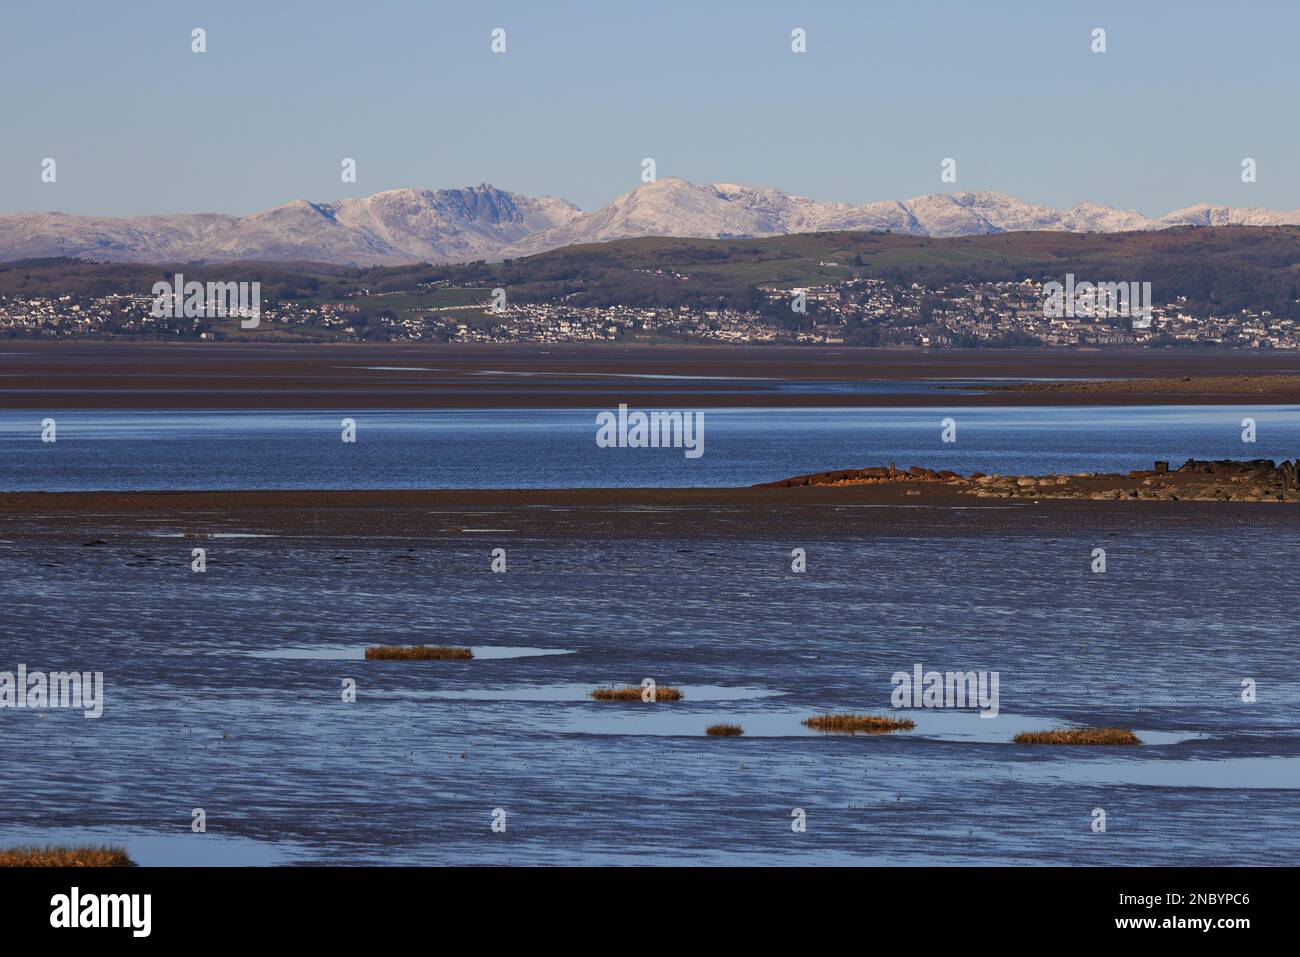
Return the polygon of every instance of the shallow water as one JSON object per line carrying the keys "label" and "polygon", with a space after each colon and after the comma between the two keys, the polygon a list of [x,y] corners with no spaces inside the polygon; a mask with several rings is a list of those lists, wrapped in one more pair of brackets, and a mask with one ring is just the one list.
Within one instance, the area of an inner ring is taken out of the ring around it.
{"label": "shallow water", "polygon": [[[816,471],[893,463],[954,470],[1036,474],[1149,469],[1156,458],[1179,464],[1187,458],[1294,458],[1300,448],[1300,406],[1031,407],[962,409],[957,395],[952,409],[725,409],[704,411],[704,455],[686,459],[683,449],[603,449],[596,446],[596,410],[363,411],[348,414],[357,424],[357,442],[342,443],[339,412],[0,412],[0,490],[129,490],[620,487],[743,486]],[[57,421],[57,442],[41,443],[41,421],[47,414]],[[942,442],[940,422],[949,416],[957,421],[956,443]],[[1243,443],[1241,421],[1248,415],[1257,421],[1257,442]]]}
{"label": "shallow water", "polygon": [[[319,660],[365,660],[365,645],[352,647],[335,647],[277,648],[248,652],[252,657],[278,659]],[[575,653],[568,649],[552,649],[529,647],[491,646],[468,646],[473,654],[473,661],[493,660]],[[425,666],[444,666],[452,662],[426,662]]]}
{"label": "shallow water", "polygon": [[[286,537],[213,542],[205,575],[189,572],[189,543],[140,534],[93,549],[38,540],[6,524],[0,596],[0,669],[103,670],[106,706],[98,721],[69,710],[0,710],[0,841],[62,841],[85,830],[138,852],[143,863],[208,863],[219,839],[223,863],[987,863],[1162,864],[1294,863],[1299,856],[1300,744],[1294,561],[1300,526],[1105,534],[1109,572],[1089,572],[1094,535],[895,535],[807,542],[809,571],[789,573],[789,541],[515,541],[507,575],[487,572],[480,543],[426,541],[411,562],[394,562],[391,540],[350,540],[347,566],[330,562],[334,547]],[[811,734],[797,722],[827,710],[890,714],[891,675],[921,662],[926,669],[1000,672],[1000,717],[924,709],[908,711],[916,731],[854,736]],[[469,662],[365,662],[356,649],[377,644],[432,643],[572,652]],[[1147,743],[1125,748],[1013,746],[1015,732],[1077,725],[1131,727]],[[651,705],[590,701],[589,690],[648,678],[685,689],[684,701]],[[702,729],[721,720],[743,724],[744,738],[710,739]],[[188,833],[193,808],[206,809],[208,835]],[[1258,682],[1258,702],[1241,701],[1242,679]],[[507,833],[491,831],[493,809],[507,811]],[[793,808],[807,812],[807,832],[791,831]],[[1097,807],[1107,811],[1107,833],[1089,829]],[[341,700],[346,678],[356,680],[356,702]]]}
{"label": "shallow water", "polygon": [[174,828],[165,833],[115,828],[51,828],[37,833],[0,827],[0,846],[10,847],[35,841],[41,845],[72,846],[109,846],[123,848],[131,860],[140,866],[180,867],[265,866],[291,864],[301,853],[288,844],[277,845],[235,836],[222,836],[196,831],[188,826]]}

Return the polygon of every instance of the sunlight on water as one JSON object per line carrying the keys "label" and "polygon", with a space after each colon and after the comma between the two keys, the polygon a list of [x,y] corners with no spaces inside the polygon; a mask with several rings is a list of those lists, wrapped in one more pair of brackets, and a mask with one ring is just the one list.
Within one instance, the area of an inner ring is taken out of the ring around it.
{"label": "sunlight on water", "polygon": [[[357,411],[357,443],[340,442],[340,414],[312,412],[59,412],[57,454],[39,440],[40,415],[0,412],[0,490],[161,489],[614,487],[619,486],[742,486],[828,469],[896,463],[952,470],[1040,474],[1149,468],[1156,457],[1178,463],[1188,458],[1292,458],[1300,444],[1300,406],[1217,407],[959,408],[951,409],[718,409],[704,412],[704,455],[687,459],[681,449],[613,450],[597,448],[595,410]],[[941,443],[939,421],[950,414],[960,423],[957,443]],[[1258,421],[1258,442],[1242,444],[1239,420],[1248,413]]]}

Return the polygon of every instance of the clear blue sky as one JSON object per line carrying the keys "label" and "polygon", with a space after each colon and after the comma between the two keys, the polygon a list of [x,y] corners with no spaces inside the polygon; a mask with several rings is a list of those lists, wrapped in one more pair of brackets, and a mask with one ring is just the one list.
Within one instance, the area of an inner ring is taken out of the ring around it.
{"label": "clear blue sky", "polygon": [[[639,183],[641,157],[655,157],[660,177],[758,183],[821,199],[856,203],[951,189],[992,189],[1061,208],[1085,198],[1157,215],[1196,202],[1300,208],[1300,55],[1300,4],[1294,1],[946,2],[907,0],[824,2],[479,2],[171,0],[5,0],[0,20],[0,212],[50,210],[113,215],[183,211],[250,212],[298,198],[326,200],[402,186],[437,188],[486,182],[523,193],[560,195],[590,210]],[[939,162],[950,155],[959,161],[956,186],[939,183]],[[1242,184],[1239,163],[1246,155],[1258,160],[1258,182]],[[488,48],[492,27],[506,28],[508,51],[496,56]],[[40,182],[40,162],[47,155],[57,160],[58,183]],[[358,159],[358,183],[340,182],[340,160]],[[190,53],[190,30],[207,29],[208,53]],[[789,51],[793,27],[807,30],[808,53]],[[1092,28],[1107,29],[1107,53],[1090,52]]]}

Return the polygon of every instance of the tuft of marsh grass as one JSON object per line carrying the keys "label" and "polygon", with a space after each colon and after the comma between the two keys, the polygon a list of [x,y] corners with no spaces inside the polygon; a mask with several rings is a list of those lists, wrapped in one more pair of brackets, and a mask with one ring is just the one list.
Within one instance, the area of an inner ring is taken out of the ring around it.
{"label": "tuft of marsh grass", "polygon": [[365,648],[365,659],[370,660],[469,660],[473,658],[472,649],[459,647],[419,645],[421,646],[378,646]]}
{"label": "tuft of marsh grass", "polygon": [[744,734],[743,729],[740,725],[727,723],[718,723],[710,726],[706,728],[706,734],[712,736],[740,736]]}
{"label": "tuft of marsh grass", "polygon": [[[613,687],[596,689],[589,694],[595,701],[642,701],[643,688],[639,686],[629,686],[617,688]],[[678,701],[684,697],[679,689],[666,686],[656,686],[655,693],[655,702],[666,701]]]}
{"label": "tuft of marsh grass", "polygon": [[104,846],[45,846],[23,845],[0,850],[0,867],[130,867],[135,866],[123,848]]}
{"label": "tuft of marsh grass", "polygon": [[828,714],[806,718],[802,724],[814,730],[829,733],[840,733],[853,734],[857,733],[876,734],[889,733],[896,730],[909,730],[915,727],[914,722],[908,719],[897,719],[883,716],[844,714]]}
{"label": "tuft of marsh grass", "polygon": [[1129,730],[1114,728],[1075,728],[1062,730],[1038,732],[1029,732],[1018,734],[1013,740],[1017,744],[1101,745],[1137,745],[1142,742]]}

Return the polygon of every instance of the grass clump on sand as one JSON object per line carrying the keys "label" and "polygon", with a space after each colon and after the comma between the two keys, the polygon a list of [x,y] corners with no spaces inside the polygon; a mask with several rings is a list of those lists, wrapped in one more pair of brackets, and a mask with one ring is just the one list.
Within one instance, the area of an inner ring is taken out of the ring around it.
{"label": "grass clump on sand", "polygon": [[[613,687],[596,689],[589,694],[595,701],[642,701],[645,688],[638,686],[629,686],[618,688]],[[682,692],[678,689],[666,686],[656,686],[653,701],[677,701],[683,698]]]}
{"label": "grass clump on sand", "polygon": [[0,867],[130,867],[135,866],[123,848],[86,846],[78,847],[55,846],[20,846],[0,850]]}
{"label": "grass clump on sand", "polygon": [[1131,731],[1117,728],[1076,728],[1064,730],[1022,733],[1015,736],[1014,743],[1019,744],[1101,745],[1137,745],[1142,743]]}
{"label": "grass clump on sand", "polygon": [[706,730],[706,734],[712,736],[721,736],[726,737],[743,735],[743,729],[740,725],[727,723],[720,723],[709,726]]}
{"label": "grass clump on sand", "polygon": [[419,645],[421,646],[378,646],[365,648],[365,659],[370,660],[469,660],[473,658],[472,649],[459,647]]}
{"label": "grass clump on sand", "polygon": [[890,733],[896,730],[909,730],[915,727],[914,722],[908,719],[897,719],[883,716],[844,714],[828,714],[806,718],[802,724],[814,730],[829,733],[840,733],[853,734],[857,733],[876,734]]}

